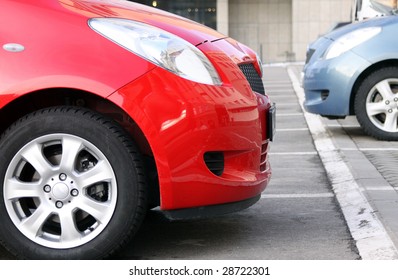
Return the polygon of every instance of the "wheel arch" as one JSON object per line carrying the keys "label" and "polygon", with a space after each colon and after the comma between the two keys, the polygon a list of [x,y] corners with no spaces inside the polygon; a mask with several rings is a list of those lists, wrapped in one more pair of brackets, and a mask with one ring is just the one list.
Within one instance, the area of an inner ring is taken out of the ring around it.
{"label": "wheel arch", "polygon": [[397,66],[398,68],[398,59],[391,59],[387,60],[383,60],[373,64],[367,68],[359,75],[354,84],[352,88],[350,97],[349,114],[351,115],[355,115],[354,102],[355,104],[355,96],[360,86],[364,80],[368,76],[375,71],[376,71],[383,68],[393,66]]}
{"label": "wheel arch", "polygon": [[118,123],[125,129],[135,142],[143,156],[145,165],[147,172],[149,191],[149,204],[154,207],[160,205],[159,185],[157,173],[157,168],[154,159],[153,153],[149,143],[144,133],[136,122],[121,108],[109,100],[90,92],[69,88],[49,88],[28,93],[21,96],[0,109],[0,135],[4,133],[9,126],[20,118],[35,111],[55,106],[77,106],[86,108],[106,116],[112,119]]}

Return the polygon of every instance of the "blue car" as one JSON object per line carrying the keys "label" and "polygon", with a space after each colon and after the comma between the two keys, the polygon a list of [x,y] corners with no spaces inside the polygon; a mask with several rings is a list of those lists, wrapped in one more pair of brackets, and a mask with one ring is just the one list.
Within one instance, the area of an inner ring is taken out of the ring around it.
{"label": "blue car", "polygon": [[398,17],[395,10],[388,16],[379,17],[343,26],[321,37],[309,46],[307,54],[307,60],[304,68],[303,85],[305,96],[304,106],[307,111],[330,118],[343,118],[349,115],[356,115],[359,123],[367,134],[381,140],[398,140]]}

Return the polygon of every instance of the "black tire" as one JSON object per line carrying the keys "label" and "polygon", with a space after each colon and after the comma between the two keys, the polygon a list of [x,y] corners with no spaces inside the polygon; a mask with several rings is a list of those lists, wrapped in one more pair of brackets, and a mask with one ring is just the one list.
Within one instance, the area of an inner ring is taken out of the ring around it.
{"label": "black tire", "polygon": [[356,116],[359,123],[367,134],[379,140],[396,141],[398,140],[398,67],[387,67],[375,71],[366,77],[361,84],[356,93],[354,107]]}
{"label": "black tire", "polygon": [[3,245],[18,258],[37,259],[100,259],[108,257],[128,242],[141,225],[146,209],[146,185],[141,157],[130,138],[118,124],[111,120],[90,110],[74,107],[54,107],[29,114],[12,125],[1,138],[0,145],[0,238]]}

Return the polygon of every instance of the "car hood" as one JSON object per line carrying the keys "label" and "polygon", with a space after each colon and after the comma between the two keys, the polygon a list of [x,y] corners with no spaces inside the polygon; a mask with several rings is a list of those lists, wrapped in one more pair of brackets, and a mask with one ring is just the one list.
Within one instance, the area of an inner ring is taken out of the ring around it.
{"label": "car hood", "polygon": [[335,40],[344,35],[355,30],[363,28],[379,26],[382,27],[389,25],[398,23],[398,16],[396,15],[392,15],[390,16],[386,16],[374,18],[358,22],[353,23],[334,30],[331,32],[323,36],[324,37],[328,39]]}
{"label": "car hood", "polygon": [[149,24],[169,32],[182,38],[194,45],[199,45],[203,43],[216,41],[228,37],[212,29],[200,24],[182,17],[154,8],[133,2],[123,0],[59,0],[60,4],[65,8],[73,12],[81,14],[90,17],[109,17],[129,19]]}

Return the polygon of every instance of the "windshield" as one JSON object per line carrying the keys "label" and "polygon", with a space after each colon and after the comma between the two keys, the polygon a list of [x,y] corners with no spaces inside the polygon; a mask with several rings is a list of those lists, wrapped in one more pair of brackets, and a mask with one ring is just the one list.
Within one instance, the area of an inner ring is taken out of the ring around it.
{"label": "windshield", "polygon": [[397,9],[397,0],[387,0],[375,1],[371,0],[371,6],[377,11],[378,11],[384,15],[393,14],[395,14]]}
{"label": "windshield", "polygon": [[369,18],[380,16],[384,16],[393,14],[397,14],[397,0],[355,0],[354,5],[354,14],[353,16],[354,20],[363,20]]}

